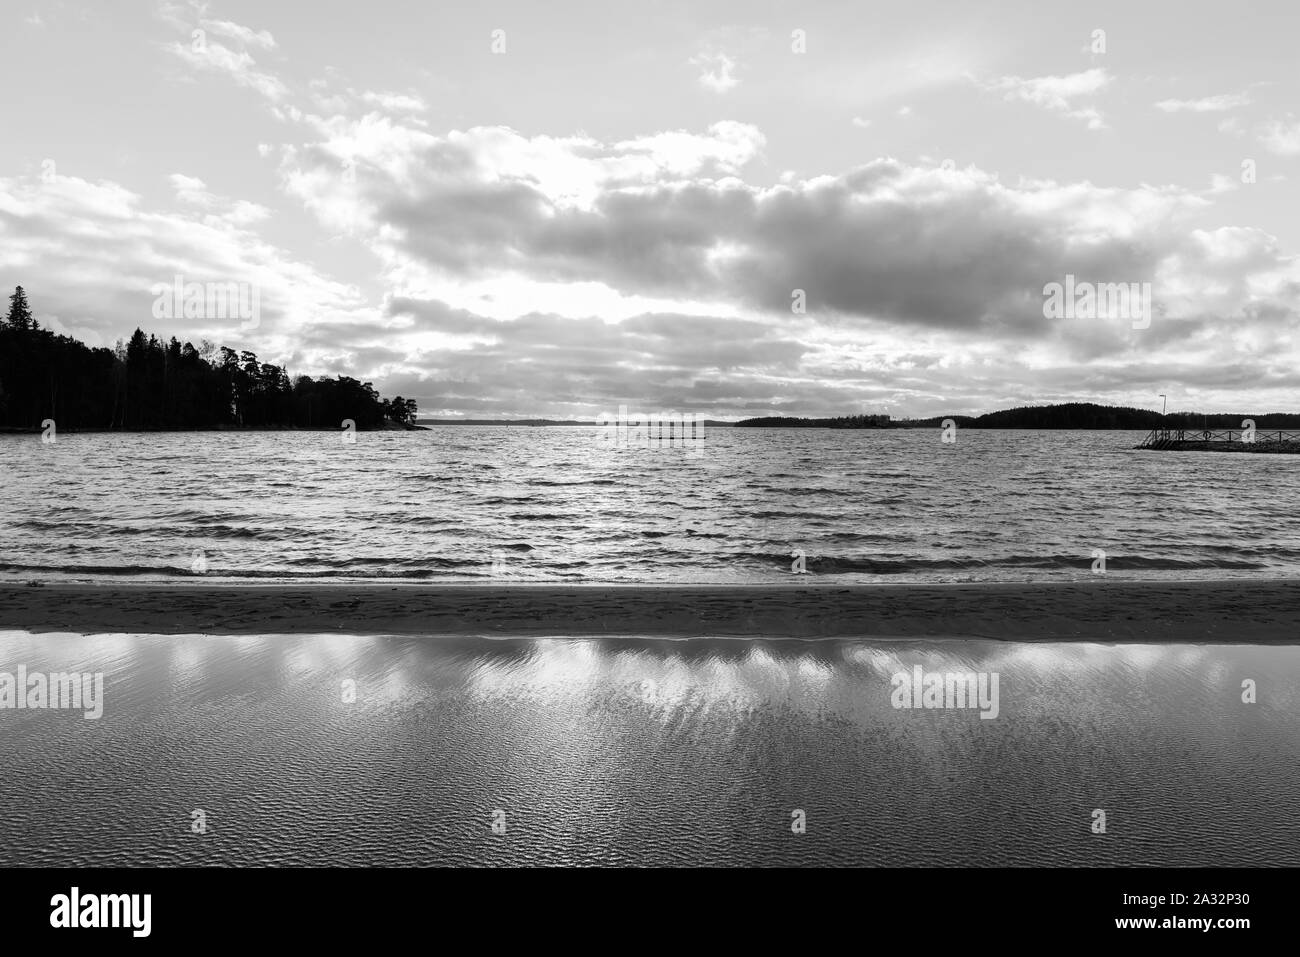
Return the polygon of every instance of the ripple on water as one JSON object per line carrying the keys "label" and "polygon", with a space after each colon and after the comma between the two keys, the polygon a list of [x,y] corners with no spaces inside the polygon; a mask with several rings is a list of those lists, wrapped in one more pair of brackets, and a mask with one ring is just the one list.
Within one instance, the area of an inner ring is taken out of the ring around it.
{"label": "ripple on water", "polygon": [[[93,723],[66,712],[0,711],[0,864],[239,864],[1142,865],[1300,865],[1295,808],[1300,787],[1300,648],[1282,647],[821,641],[817,642],[291,636],[40,636],[0,633],[0,661],[44,670],[105,671],[104,717]],[[975,711],[895,710],[890,677],[914,669],[999,673],[999,718],[983,721]],[[1259,676],[1259,704],[1240,702],[1241,675]],[[194,808],[207,813],[208,834],[189,832]],[[1089,830],[1096,808],[1107,811],[1107,834]],[[490,833],[496,810],[506,812],[507,834]],[[807,833],[790,830],[795,811],[806,813]],[[355,682],[355,702],[343,701],[343,681]]]}

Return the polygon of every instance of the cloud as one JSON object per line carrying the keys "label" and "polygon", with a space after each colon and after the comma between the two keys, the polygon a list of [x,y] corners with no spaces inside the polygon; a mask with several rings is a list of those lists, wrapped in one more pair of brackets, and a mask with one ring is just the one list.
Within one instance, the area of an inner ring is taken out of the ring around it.
{"label": "cloud", "polygon": [[691,65],[700,67],[702,71],[697,79],[701,86],[713,92],[721,94],[729,91],[739,85],[739,80],[735,74],[737,63],[731,56],[720,52],[700,54],[689,61]]}
{"label": "cloud", "polygon": [[[267,212],[256,204],[214,195],[197,178],[176,174],[169,179],[186,209],[171,211],[146,208],[140,196],[117,184],[57,175],[45,181],[28,178],[0,178],[0,270],[29,286],[35,309],[57,315],[65,327],[93,332],[109,343],[137,327],[197,343],[204,337],[258,349],[269,362],[310,324],[340,315],[357,316],[366,312],[357,290],[333,281],[259,237],[252,228]],[[241,331],[238,317],[160,320],[151,315],[155,285],[172,283],[177,274],[189,282],[248,283],[259,290],[261,305],[260,328]]]}
{"label": "cloud", "polygon": [[378,92],[368,91],[361,95],[362,102],[376,106],[386,111],[395,113],[410,112],[421,112],[427,110],[427,104],[418,95],[387,92]]}
{"label": "cloud", "polygon": [[1246,127],[1238,117],[1229,117],[1219,122],[1217,128],[1222,134],[1239,137],[1245,135]]}
{"label": "cloud", "polygon": [[1166,99],[1155,104],[1156,108],[1168,113],[1181,112],[1207,113],[1212,112],[1222,112],[1237,108],[1251,103],[1251,99],[1247,93],[1238,94],[1224,94],[1189,100]]}
{"label": "cloud", "polygon": [[215,202],[215,197],[206,190],[206,184],[200,179],[177,173],[168,178],[179,201],[185,203],[209,208]]}
{"label": "cloud", "polygon": [[1269,151],[1282,156],[1300,156],[1300,122],[1290,115],[1286,120],[1272,120],[1264,126],[1259,135],[1258,140]]}
{"label": "cloud", "polygon": [[[1103,57],[1027,78],[995,65],[1024,47],[1025,36],[988,26],[946,34],[901,20],[876,37],[804,57],[788,55],[787,27],[701,29],[675,54],[628,61],[634,85],[681,82],[687,120],[652,111],[611,133],[585,134],[554,92],[574,74],[537,75],[519,111],[446,59],[415,66],[419,85],[367,45],[339,49],[301,17],[245,26],[238,12],[164,3],[154,28],[176,48],[158,55],[190,84],[202,80],[204,109],[270,111],[294,124],[230,123],[216,143],[171,137],[155,123],[138,126],[125,151],[116,140],[66,169],[137,171],[130,185],[65,177],[0,179],[0,272],[26,284],[46,324],[112,340],[138,326],[185,339],[217,338],[303,372],[357,375],[433,409],[488,414],[590,415],[625,402],[723,415],[871,410],[923,413],[1085,397],[1120,401],[1170,384],[1230,395],[1233,404],[1293,405],[1300,373],[1297,261],[1273,235],[1241,224],[1252,208],[1230,162],[1215,161],[1183,187],[1141,184],[1119,151],[1091,166],[1100,183],[1030,179],[938,162],[946,152],[1047,171],[1083,168],[1060,142],[973,153],[959,141],[976,126],[946,124],[956,141],[925,146],[935,160],[863,153],[881,128],[964,117],[975,105],[998,121],[1061,124],[1058,133],[1102,128],[1113,109],[1209,114],[1209,121],[1296,156],[1296,121],[1282,112],[1249,116],[1243,93],[1179,98],[1123,103]],[[201,281],[250,281],[262,289],[263,325],[249,332],[217,321],[159,322],[150,316],[150,286],[178,274]],[[1043,288],[1072,274],[1081,282],[1151,282],[1157,315],[1147,331],[1110,319],[1057,322],[1043,318]],[[157,74],[144,63],[112,75],[127,90]],[[741,97],[743,109],[701,118],[698,108],[728,103],[711,95]],[[454,130],[431,126],[445,109],[470,120]],[[488,109],[521,125],[472,125]],[[810,122],[829,138],[788,139]],[[1232,156],[1263,155],[1265,147],[1242,142]],[[70,56],[95,58],[107,48],[76,46]],[[1287,166],[1275,157],[1261,182]],[[86,131],[87,114],[64,117]]]}
{"label": "cloud", "polygon": [[[772,186],[761,129],[735,120],[600,139],[586,134],[530,135],[501,125],[433,132],[419,116],[427,106],[417,94],[347,87],[332,74],[306,91],[320,109],[292,128],[296,141],[258,148],[277,157],[279,186],[328,233],[352,235],[373,260],[373,285],[364,295],[261,238],[265,207],[220,194],[221,173],[173,173],[160,209],[118,185],[60,178],[49,184],[0,179],[0,270],[25,277],[40,274],[32,296],[65,327],[114,337],[137,325],[158,328],[148,311],[148,287],[177,273],[201,280],[255,281],[264,291],[264,325],[250,335],[210,322],[157,329],[187,339],[227,339],[301,372],[353,374],[419,400],[422,410],[507,415],[590,415],[623,402],[713,414],[836,414],[857,409],[917,414],[995,406],[1006,398],[1123,398],[1179,373],[1191,386],[1284,396],[1298,381],[1298,264],[1264,231],[1207,221],[1234,183],[1217,176],[1207,189],[1039,181],[1003,182],[991,172],[882,158],[804,178],[789,173]],[[1152,282],[1160,315],[1144,333],[1116,321],[1048,322],[1042,315],[1043,286],[1070,274],[1085,282]],[[269,32],[212,29],[193,68],[224,74],[291,116],[289,88],[253,58],[276,48]],[[1092,100],[1112,83],[1104,69],[1069,76],[996,79],[985,88],[1098,128],[1103,121]],[[737,59],[716,53],[700,66],[704,87],[723,94],[737,85]],[[1263,131],[1287,150],[1295,123]],[[874,115],[887,116],[903,98],[891,95]],[[796,288],[807,298],[805,314],[790,309]],[[869,111],[861,98],[838,115]]]}
{"label": "cloud", "polygon": [[[270,51],[277,45],[268,31],[259,31],[228,21],[197,18],[197,27],[188,19],[193,11],[202,12],[203,6],[193,5],[189,8],[165,2],[159,9],[159,15],[172,26],[189,34],[189,40],[173,42],[165,48],[195,70],[224,74],[237,84],[254,91],[271,103],[277,116],[285,117],[280,105],[289,97],[289,89],[279,78],[258,68],[256,61],[246,48],[251,47]],[[214,37],[223,37],[234,42],[235,48],[219,42]]]}
{"label": "cloud", "polygon": [[288,89],[279,79],[272,75],[256,69],[255,60],[245,52],[237,52],[217,43],[207,42],[201,45],[176,42],[169,47],[170,51],[193,68],[226,75],[239,85],[253,90],[271,102],[278,104],[288,96]]}
{"label": "cloud", "polygon": [[252,46],[267,50],[273,50],[278,46],[269,31],[257,31],[230,21],[202,19],[199,25],[210,33],[215,33],[238,41],[245,46]]}
{"label": "cloud", "polygon": [[318,78],[308,82],[308,94],[316,109],[325,116],[355,115],[375,111],[402,118],[406,121],[423,125],[423,121],[412,116],[428,111],[428,103],[417,93],[380,90],[357,90],[350,86],[334,88],[332,79]]}
{"label": "cloud", "polygon": [[1067,75],[1024,78],[1017,76],[1005,76],[982,83],[985,90],[1002,94],[1005,100],[1026,102],[1072,118],[1084,120],[1088,128],[1094,130],[1106,128],[1102,114],[1095,107],[1077,104],[1076,100],[1095,96],[1109,87],[1113,79],[1104,68],[1094,68],[1089,70]]}
{"label": "cloud", "polygon": [[[327,140],[293,151],[282,170],[287,187],[320,215],[342,214],[380,261],[387,284],[407,301],[434,301],[479,319],[438,333],[471,337],[471,354],[513,336],[513,323],[542,312],[562,321],[619,325],[643,315],[677,314],[712,321],[755,321],[800,344],[800,380],[815,379],[828,397],[867,367],[892,367],[877,353],[947,355],[958,349],[991,363],[1000,350],[1016,353],[1007,381],[1024,382],[1044,365],[1132,362],[1164,353],[1212,366],[1225,333],[1239,344],[1243,363],[1273,361],[1263,330],[1282,354],[1296,350],[1293,340],[1276,338],[1296,320],[1298,268],[1264,232],[1195,231],[1215,192],[1148,186],[1121,188],[1046,181],[1004,184],[988,172],[878,159],[848,171],[761,187],[744,182],[745,166],[761,150],[762,134],[744,124],[716,124],[703,134],[680,131],[603,144],[588,137],[531,137],[494,126],[436,136],[372,117],[321,125]],[[1043,317],[1043,286],[1069,276],[1094,283],[1151,282],[1159,315],[1146,339],[1137,339],[1129,321],[1049,322]],[[346,189],[328,167],[348,149],[358,155],[358,180]],[[936,389],[944,376],[917,372],[913,361],[908,380]],[[709,352],[704,336],[679,330],[698,355]],[[806,315],[790,310],[795,289],[806,297]],[[561,375],[558,357],[547,375]],[[991,372],[968,370],[983,382]]]}
{"label": "cloud", "polygon": [[921,37],[891,36],[888,43],[863,56],[809,56],[801,59],[798,75],[781,76],[783,85],[789,83],[806,101],[837,112],[879,112],[896,104],[906,102],[966,83],[972,75],[982,75],[991,51],[973,35],[939,35],[928,29]]}
{"label": "cloud", "polygon": [[[611,189],[645,187],[659,182],[733,176],[760,154],[766,141],[754,126],[730,121],[715,122],[705,133],[667,131],[608,144],[584,136],[528,138],[504,127],[477,127],[439,137],[374,113],[355,119],[341,116],[311,121],[324,140],[289,152],[282,170],[283,184],[332,228],[345,231],[377,227],[389,214],[401,221],[409,217],[405,196],[422,192],[430,209],[442,203],[448,250],[482,230],[475,214],[507,217],[498,224],[508,229],[511,204],[590,209],[600,194]],[[455,256],[468,259],[477,255],[473,241]],[[341,175],[350,165],[356,174],[351,178]]]}
{"label": "cloud", "polygon": [[1211,178],[1211,184],[1209,191],[1214,194],[1226,193],[1239,189],[1241,185],[1241,181],[1237,178],[1225,176],[1221,174],[1213,174]]}

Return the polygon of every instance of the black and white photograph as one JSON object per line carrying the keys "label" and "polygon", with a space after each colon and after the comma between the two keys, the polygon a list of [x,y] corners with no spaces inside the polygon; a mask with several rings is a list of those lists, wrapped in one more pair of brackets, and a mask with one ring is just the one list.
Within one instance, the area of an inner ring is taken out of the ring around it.
{"label": "black and white photograph", "polygon": [[308,907],[325,942],[331,915],[402,900],[382,921],[394,940],[461,900],[583,900],[608,917],[624,902],[746,893],[751,931],[798,886],[869,895],[875,918],[924,927],[939,912],[980,915],[1004,942],[1204,938],[1228,949],[1285,926],[1263,910],[1300,863],[1300,7],[1290,0],[634,2],[464,0],[4,0],[0,28],[0,888],[5,925],[65,945],[223,942],[272,943],[310,930],[238,916]]}

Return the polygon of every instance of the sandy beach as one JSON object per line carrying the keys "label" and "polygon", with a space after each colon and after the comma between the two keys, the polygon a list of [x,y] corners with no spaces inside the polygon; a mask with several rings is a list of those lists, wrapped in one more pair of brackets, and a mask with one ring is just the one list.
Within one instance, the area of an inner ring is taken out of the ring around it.
{"label": "sandy beach", "polygon": [[874,637],[971,637],[1025,641],[1048,640],[1256,643],[1300,642],[1300,581],[1129,582],[1100,580],[1074,583],[1039,583],[846,586],[805,584],[778,586],[630,586],[311,584],[90,584],[0,585],[0,628],[37,632],[177,634],[314,633],[537,636],[600,635],[763,638]]}

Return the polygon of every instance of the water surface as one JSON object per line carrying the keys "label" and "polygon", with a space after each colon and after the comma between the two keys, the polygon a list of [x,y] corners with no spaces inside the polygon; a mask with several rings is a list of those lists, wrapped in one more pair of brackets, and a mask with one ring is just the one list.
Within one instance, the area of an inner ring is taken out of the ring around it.
{"label": "water surface", "polygon": [[[981,641],[934,642],[444,638],[320,635],[256,636],[39,635],[0,632],[0,670],[104,671],[105,713],[97,722],[69,712],[0,710],[0,865],[534,864],[863,865],[1300,865],[1300,647],[1017,644]],[[1000,716],[984,721],[975,711],[899,710],[891,706],[890,676],[920,664],[925,671],[998,672]],[[1258,703],[1242,703],[1241,681],[1256,680]],[[207,834],[191,833],[193,809],[206,812]],[[1097,809],[1107,812],[1107,833],[1091,833]],[[807,833],[790,831],[795,810],[806,813]],[[506,834],[490,830],[497,810],[505,812]],[[356,702],[344,703],[344,681],[355,682]]]}
{"label": "water surface", "polygon": [[709,429],[700,457],[679,449],[626,449],[604,443],[595,428],[455,427],[408,433],[360,433],[351,446],[332,433],[192,433],[60,435],[52,446],[27,436],[0,436],[0,578],[165,578],[202,574],[211,579],[616,582],[759,582],[789,579],[793,550],[804,552],[809,573],[827,582],[1069,579],[1091,575],[1097,549],[1106,553],[1107,575],[1146,578],[1300,576],[1300,527],[1294,512],[1300,489],[1300,456],[1135,452],[1141,433],[964,430],[955,444],[942,443],[938,429],[877,431]]}

